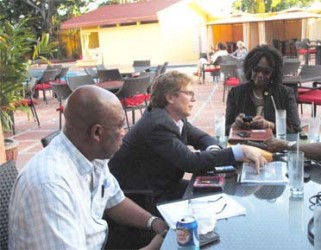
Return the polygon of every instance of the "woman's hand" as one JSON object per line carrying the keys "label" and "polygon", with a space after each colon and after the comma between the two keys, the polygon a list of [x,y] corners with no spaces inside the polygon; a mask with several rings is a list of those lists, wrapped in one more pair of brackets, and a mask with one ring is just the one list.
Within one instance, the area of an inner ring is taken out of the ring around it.
{"label": "woman's hand", "polygon": [[240,113],[236,118],[234,123],[232,124],[232,128],[237,129],[248,129],[252,128],[250,126],[250,122],[244,122],[243,117],[244,119],[245,115],[244,113]]}
{"label": "woman's hand", "polygon": [[251,128],[258,129],[265,129],[269,128],[273,129],[274,125],[273,123],[268,121],[261,116],[255,116],[250,124]]}

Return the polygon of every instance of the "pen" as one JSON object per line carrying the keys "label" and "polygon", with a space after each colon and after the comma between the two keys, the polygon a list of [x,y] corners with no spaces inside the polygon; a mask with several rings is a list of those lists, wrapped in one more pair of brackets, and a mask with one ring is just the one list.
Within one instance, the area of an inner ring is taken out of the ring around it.
{"label": "pen", "polygon": [[101,198],[105,197],[104,196],[105,187],[104,184],[100,187],[102,188],[101,194]]}
{"label": "pen", "polygon": [[101,195],[102,199],[104,197],[105,189],[107,186],[107,179],[104,179],[102,186],[102,190]]}

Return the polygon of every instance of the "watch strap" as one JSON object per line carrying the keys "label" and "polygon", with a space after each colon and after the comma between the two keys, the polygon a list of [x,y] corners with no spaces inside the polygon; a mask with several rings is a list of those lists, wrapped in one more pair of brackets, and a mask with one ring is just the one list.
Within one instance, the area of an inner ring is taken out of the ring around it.
{"label": "watch strap", "polygon": [[159,219],[159,217],[153,216],[151,216],[148,220],[147,225],[147,229],[148,227],[151,231],[152,228],[152,225],[154,221],[154,220]]}

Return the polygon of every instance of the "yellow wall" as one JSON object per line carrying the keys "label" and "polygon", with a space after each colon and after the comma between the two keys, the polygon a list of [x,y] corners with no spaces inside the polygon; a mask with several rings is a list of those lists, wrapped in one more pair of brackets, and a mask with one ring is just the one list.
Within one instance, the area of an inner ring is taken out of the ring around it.
{"label": "yellow wall", "polygon": [[212,26],[213,34],[213,43],[216,44],[220,42],[226,43],[229,42],[236,42],[239,40],[243,40],[243,28],[242,24],[240,24],[236,23],[236,24],[215,25]]}
{"label": "yellow wall", "polygon": [[[102,61],[105,66],[110,67],[117,65],[132,65],[134,60],[151,60],[151,65],[157,65],[162,64],[166,61],[170,63],[194,63],[198,60],[201,47],[205,47],[204,41],[208,41],[200,31],[206,27],[204,17],[200,16],[188,6],[185,1],[181,1],[165,9],[158,13],[159,23],[142,24],[138,23],[133,25],[101,28],[86,28],[81,30],[82,34],[90,32],[89,41],[89,48],[94,49],[97,45],[102,55],[103,59]],[[85,52],[84,44],[82,44],[82,51]]]}

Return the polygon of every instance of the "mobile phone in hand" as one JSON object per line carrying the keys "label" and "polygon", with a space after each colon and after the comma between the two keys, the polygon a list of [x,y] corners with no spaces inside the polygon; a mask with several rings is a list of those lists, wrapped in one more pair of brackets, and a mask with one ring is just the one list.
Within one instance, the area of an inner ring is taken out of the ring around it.
{"label": "mobile phone in hand", "polygon": [[242,118],[243,122],[249,123],[252,122],[253,118],[252,116],[247,115]]}

